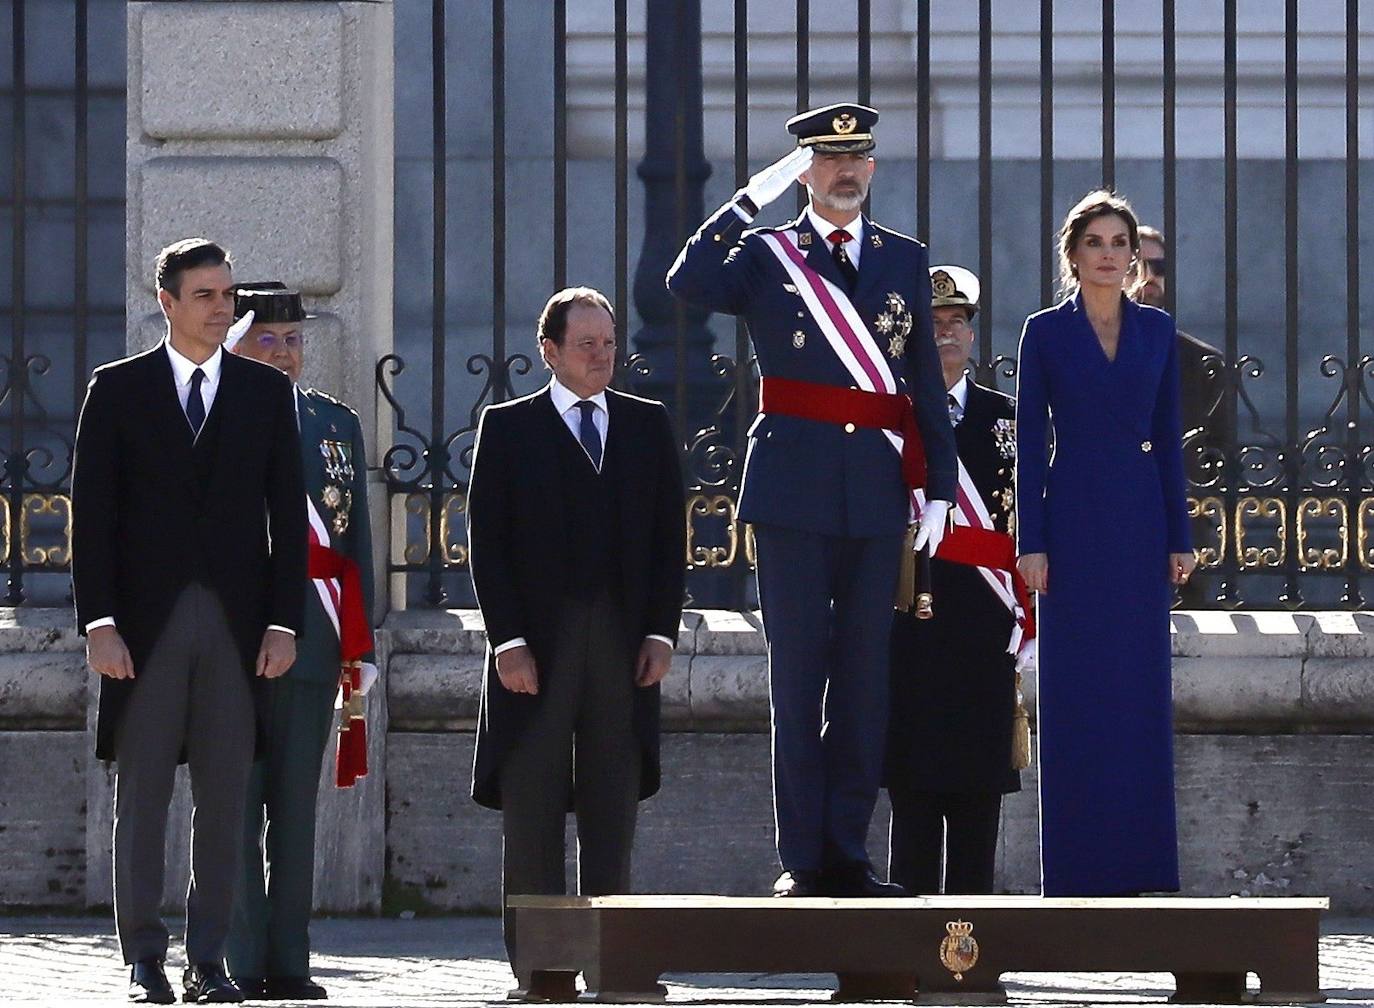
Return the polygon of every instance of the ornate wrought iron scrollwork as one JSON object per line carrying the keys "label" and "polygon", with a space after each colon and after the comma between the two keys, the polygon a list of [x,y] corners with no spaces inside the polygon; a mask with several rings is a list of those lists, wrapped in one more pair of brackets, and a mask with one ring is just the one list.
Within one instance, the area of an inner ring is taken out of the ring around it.
{"label": "ornate wrought iron scrollwork", "polygon": [[74,454],[73,437],[52,423],[50,414],[38,394],[37,381],[52,372],[52,359],[44,353],[25,354],[17,367],[15,355],[0,355],[0,405],[5,408],[11,435],[0,482],[4,514],[0,528],[4,541],[0,562],[9,572],[8,604],[19,604],[25,600],[24,577],[27,571],[57,572],[68,569],[71,558],[71,512],[69,488]]}
{"label": "ornate wrought iron scrollwork", "polygon": [[[730,567],[734,564],[738,552],[739,540],[735,501],[731,496],[723,494],[708,495],[695,494],[689,497],[686,507],[687,537],[686,542],[686,555],[688,567],[693,569]],[[696,543],[696,517],[722,519],[725,523],[727,540],[725,545],[700,545]]]}
{"label": "ornate wrought iron scrollwork", "polygon": [[[1299,564],[1302,569],[1331,569],[1343,567],[1347,561],[1349,544],[1347,528],[1348,510],[1345,500],[1337,497],[1320,498],[1316,497],[1304,497],[1297,506],[1296,527],[1296,545]],[[1336,532],[1339,542],[1339,549],[1308,547],[1308,521],[1324,517],[1336,519]]]}
{"label": "ornate wrought iron scrollwork", "polygon": [[1198,547],[1198,561],[1201,567],[1209,569],[1220,567],[1225,558],[1228,533],[1228,525],[1225,504],[1220,498],[1212,496],[1200,498],[1192,497],[1188,498],[1188,513],[1190,518],[1208,520],[1215,537],[1215,545],[1203,545]]}
{"label": "ornate wrought iron scrollwork", "polygon": [[[1242,569],[1281,568],[1286,561],[1289,532],[1287,504],[1281,498],[1248,496],[1238,502],[1235,523],[1235,551]],[[1245,546],[1248,531],[1246,525],[1246,519],[1278,518],[1274,531],[1277,545],[1257,546]]]}

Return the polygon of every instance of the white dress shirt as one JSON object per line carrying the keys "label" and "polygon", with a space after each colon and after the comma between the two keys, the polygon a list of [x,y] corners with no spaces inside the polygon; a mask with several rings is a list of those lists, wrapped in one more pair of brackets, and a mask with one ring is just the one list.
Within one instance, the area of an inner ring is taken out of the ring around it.
{"label": "white dress shirt", "polygon": [[[562,416],[578,445],[582,448],[580,432],[582,419],[582,413],[577,404],[583,400],[553,377],[549,385],[550,397],[558,413]],[[609,417],[606,395],[604,391],[588,399],[596,407],[592,413],[592,421],[600,437],[604,457],[604,451],[607,440]],[[594,462],[599,473],[601,467]]]}
{"label": "white dress shirt", "polygon": [[833,247],[828,237],[837,230],[845,230],[852,239],[844,244],[845,251],[854,267],[858,270],[862,249],[862,240],[864,227],[862,213],[857,214],[846,225],[837,225],[821,217],[812,206],[808,205],[806,213],[812,227],[825,243],[827,249],[833,254]]}
{"label": "white dress shirt", "polygon": [[205,414],[208,419],[220,381],[223,353],[222,348],[217,347],[212,355],[203,364],[198,364],[183,355],[173,347],[170,340],[165,340],[164,345],[171,364],[178,398],[184,414],[189,399],[194,371],[200,368],[205,377],[201,383],[200,392]]}
{"label": "white dress shirt", "polygon": [[965,413],[968,391],[968,375],[963,375],[955,385],[948,390],[947,395],[955,400],[955,404],[949,405],[951,424],[956,425],[962,421]]}
{"label": "white dress shirt", "polygon": [[[163,342],[173,371],[175,389],[184,415],[190,394],[194,372],[199,369],[205,374],[200,386],[201,397],[207,421],[220,383],[223,354],[222,348],[217,347],[212,355],[203,364],[198,364],[177,351],[168,339]],[[99,627],[115,625],[115,620],[111,615],[94,619],[86,625],[87,634]],[[278,630],[295,637],[295,630],[277,625],[269,625],[268,629]]]}
{"label": "white dress shirt", "polygon": [[[586,450],[581,441],[580,433],[582,413],[577,405],[582,399],[559,382],[556,377],[550,380],[549,390],[551,401],[565,423],[578,446]],[[605,391],[587,399],[596,406],[592,413],[592,420],[600,436],[603,449],[603,461],[609,426],[609,415]],[[514,648],[528,645],[525,638],[517,637],[493,647],[494,656]],[[647,639],[658,640],[673,648],[673,641],[661,635],[647,635]]]}

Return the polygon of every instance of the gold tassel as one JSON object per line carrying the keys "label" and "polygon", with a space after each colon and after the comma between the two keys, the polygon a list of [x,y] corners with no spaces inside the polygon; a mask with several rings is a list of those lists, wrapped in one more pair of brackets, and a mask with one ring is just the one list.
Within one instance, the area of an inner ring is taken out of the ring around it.
{"label": "gold tassel", "polygon": [[909,525],[903,540],[899,578],[894,608],[910,614],[915,606],[916,582],[916,556],[914,550],[914,542],[919,526],[915,523]]}
{"label": "gold tassel", "polygon": [[1031,760],[1029,718],[1021,690],[1022,678],[1018,671],[1015,675],[1015,704],[1013,716],[1011,764],[1012,768],[1019,771],[1029,767]]}

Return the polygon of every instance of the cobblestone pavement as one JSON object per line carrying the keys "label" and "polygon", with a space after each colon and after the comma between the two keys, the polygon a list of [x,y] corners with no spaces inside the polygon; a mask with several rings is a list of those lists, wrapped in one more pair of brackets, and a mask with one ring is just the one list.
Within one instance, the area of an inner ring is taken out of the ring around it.
{"label": "cobblestone pavement", "polygon": [[[330,989],[330,1004],[347,1008],[408,1008],[412,1006],[487,1004],[503,1000],[513,981],[502,956],[499,924],[492,918],[456,918],[403,920],[351,918],[318,920],[313,926],[315,977]],[[0,918],[0,1005],[123,1004],[127,973],[120,960],[110,920],[98,918]],[[1172,978],[1166,974],[1055,974],[1009,974],[1004,979],[1012,1004],[1085,1006],[1164,1002],[1172,991]],[[828,975],[675,975],[666,977],[670,1001],[718,1006],[737,1004],[788,1005],[828,1004],[834,978]],[[1374,920],[1331,919],[1326,922],[1321,947],[1321,982],[1329,1005],[1374,1005]],[[175,949],[168,967],[175,985],[179,981],[180,955]]]}

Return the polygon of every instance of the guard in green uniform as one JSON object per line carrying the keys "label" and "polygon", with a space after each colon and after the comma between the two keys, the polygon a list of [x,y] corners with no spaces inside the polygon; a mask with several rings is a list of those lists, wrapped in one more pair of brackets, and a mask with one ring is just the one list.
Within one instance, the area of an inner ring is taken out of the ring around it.
{"label": "guard in green uniform", "polygon": [[[305,586],[306,612],[295,663],[284,677],[265,683],[264,745],[249,784],[242,876],[228,946],[228,968],[249,999],[287,1000],[324,999],[327,991],[310,978],[308,929],[313,900],[316,799],[323,758],[337,720],[335,708],[341,673],[340,623],[347,639],[349,622],[370,627],[373,585],[364,446],[358,414],[326,393],[300,388],[305,315],[299,294],[278,283],[246,285],[236,290],[235,324],[225,345],[235,353],[277,367],[294,381],[310,530],[312,577]],[[356,564],[361,598],[349,598],[348,577],[319,578],[321,557],[335,568]],[[370,652],[361,658],[364,693],[376,678],[375,658]],[[251,311],[251,325],[242,326]]]}

